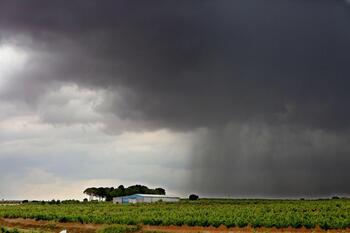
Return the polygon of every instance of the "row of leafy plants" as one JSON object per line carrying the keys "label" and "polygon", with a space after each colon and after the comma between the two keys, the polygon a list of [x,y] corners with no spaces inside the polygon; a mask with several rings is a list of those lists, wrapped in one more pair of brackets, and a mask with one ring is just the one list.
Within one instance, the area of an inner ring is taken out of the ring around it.
{"label": "row of leafy plants", "polygon": [[196,226],[213,226],[217,227],[221,225],[229,227],[243,227],[247,226],[256,227],[275,227],[279,228],[290,227],[298,228],[300,227],[313,228],[318,226],[324,229],[342,229],[350,227],[350,200],[290,201],[243,200],[234,201],[230,200],[222,201],[204,200],[204,201],[172,203],[141,204],[133,205],[118,205],[109,203],[87,204],[47,205],[42,205],[28,204],[13,206],[0,206],[0,217],[15,218],[21,217],[42,220],[54,220],[62,222],[98,223],[105,224],[122,224],[135,225],[139,224],[156,225],[174,225],[179,226],[183,225]]}

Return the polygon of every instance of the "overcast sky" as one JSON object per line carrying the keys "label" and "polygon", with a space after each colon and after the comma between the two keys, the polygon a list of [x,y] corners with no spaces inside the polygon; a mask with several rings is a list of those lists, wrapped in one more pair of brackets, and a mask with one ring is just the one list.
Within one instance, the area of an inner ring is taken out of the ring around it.
{"label": "overcast sky", "polygon": [[84,198],[82,191],[87,187],[144,184],[152,188],[163,187],[171,194],[185,196],[193,192],[205,196],[234,197],[320,197],[336,195],[350,195],[350,90],[350,4],[343,0],[228,0],[213,1],[193,0],[176,1],[162,0],[138,1],[60,0],[0,0],[0,199],[48,199]]}

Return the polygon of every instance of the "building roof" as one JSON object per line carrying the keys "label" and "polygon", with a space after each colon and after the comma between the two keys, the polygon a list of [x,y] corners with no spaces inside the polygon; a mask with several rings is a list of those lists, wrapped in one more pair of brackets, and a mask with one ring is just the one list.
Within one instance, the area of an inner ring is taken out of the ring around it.
{"label": "building roof", "polygon": [[120,198],[125,197],[130,198],[143,197],[147,197],[162,198],[179,198],[179,197],[164,195],[148,194],[133,194],[133,195],[118,197]]}

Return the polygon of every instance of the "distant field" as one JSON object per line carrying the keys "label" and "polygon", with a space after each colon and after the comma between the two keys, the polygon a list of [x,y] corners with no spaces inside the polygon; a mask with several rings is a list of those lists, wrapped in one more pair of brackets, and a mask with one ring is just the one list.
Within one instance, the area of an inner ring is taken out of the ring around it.
{"label": "distant field", "polygon": [[173,225],[178,226],[186,225],[191,226],[211,226],[218,227],[221,225],[228,227],[269,227],[284,228],[289,227],[298,228],[302,227],[311,228],[320,227],[323,229],[344,229],[350,227],[350,200],[339,199],[335,200],[320,200],[314,201],[302,200],[218,200],[182,201],[178,203],[160,203],[128,205],[118,205],[110,203],[52,204],[25,204],[14,206],[0,206],[0,217],[7,218],[27,218],[39,220],[54,220],[60,222],[73,222],[103,224],[120,224],[137,225],[137,224],[169,226]]}

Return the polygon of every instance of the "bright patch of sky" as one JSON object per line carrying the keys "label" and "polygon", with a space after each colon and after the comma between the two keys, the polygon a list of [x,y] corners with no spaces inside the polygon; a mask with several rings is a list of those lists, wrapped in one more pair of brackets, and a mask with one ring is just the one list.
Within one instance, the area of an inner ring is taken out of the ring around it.
{"label": "bright patch of sky", "polygon": [[1,45],[0,43],[0,92],[2,88],[3,88],[14,73],[20,70],[24,67],[26,60],[27,62],[28,55],[23,51],[15,47],[13,47],[9,45]]}

